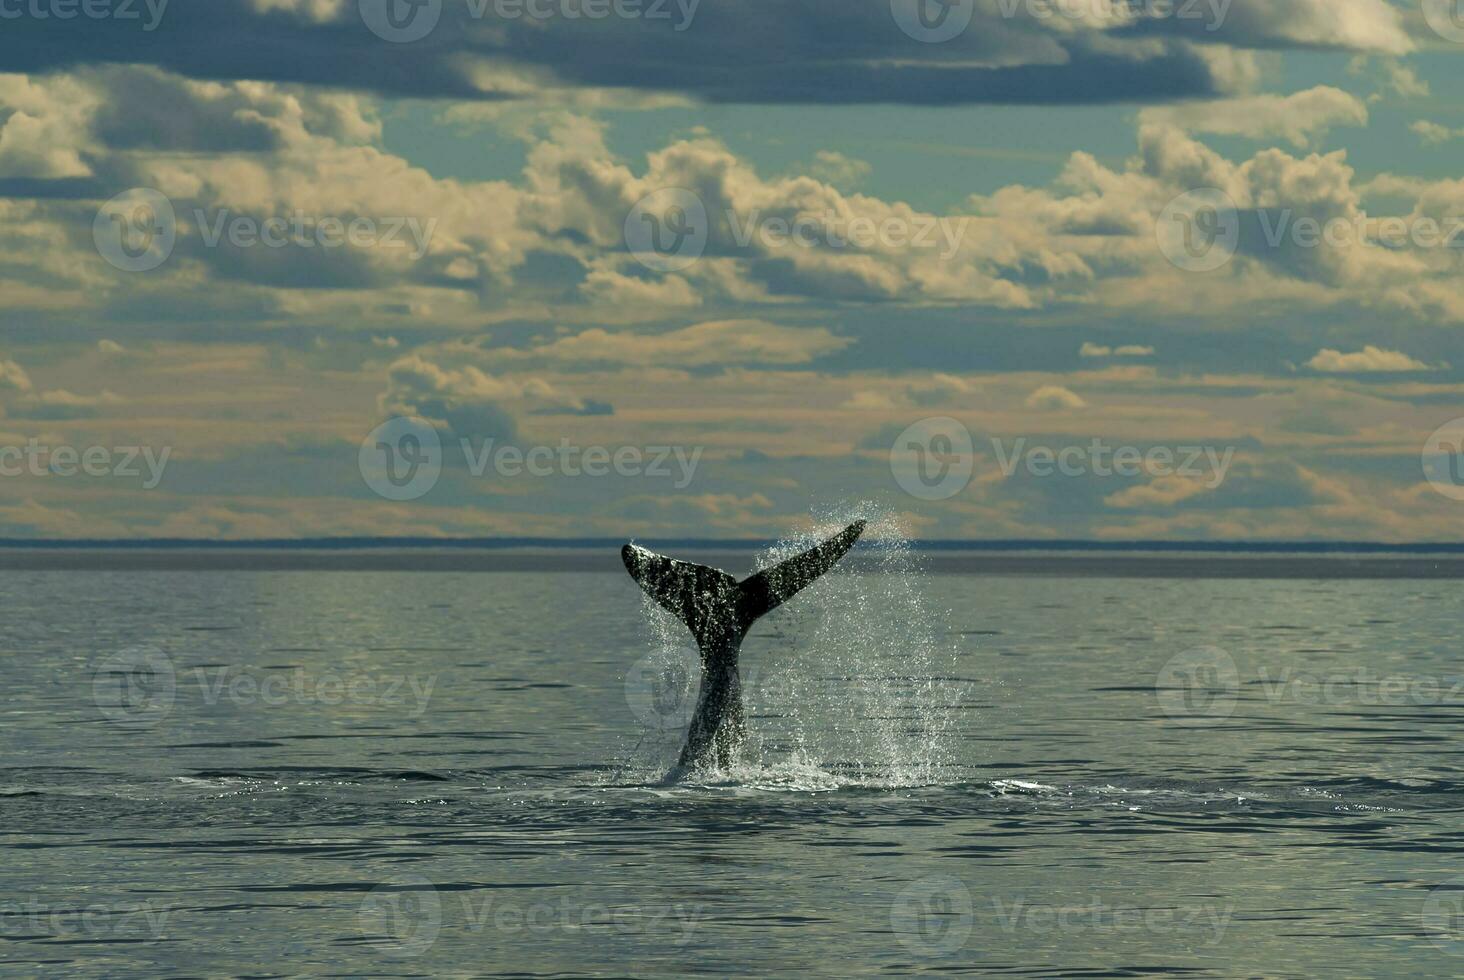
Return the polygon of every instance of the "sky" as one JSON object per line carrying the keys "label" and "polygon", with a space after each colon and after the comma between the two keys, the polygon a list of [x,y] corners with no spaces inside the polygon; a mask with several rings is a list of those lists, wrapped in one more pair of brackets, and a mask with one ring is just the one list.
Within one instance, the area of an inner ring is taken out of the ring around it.
{"label": "sky", "polygon": [[1464,540],[1463,104],[1464,7],[1446,0],[0,0],[0,538],[236,539],[342,536],[773,537],[814,520],[879,511],[922,539]]}

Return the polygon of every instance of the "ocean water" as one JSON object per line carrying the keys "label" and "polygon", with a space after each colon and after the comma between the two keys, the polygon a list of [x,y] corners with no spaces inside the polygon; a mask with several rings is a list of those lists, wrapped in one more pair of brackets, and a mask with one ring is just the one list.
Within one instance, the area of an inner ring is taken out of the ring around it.
{"label": "ocean water", "polygon": [[1464,792],[1460,782],[1464,592],[1456,581],[1313,579],[1141,579],[1051,575],[923,574],[899,556],[830,577],[760,624],[745,651],[750,738],[742,765],[686,785],[659,782],[677,747],[688,673],[676,628],[649,612],[624,574],[575,572],[8,571],[1,574],[0,973],[11,975],[483,975],[520,977],[713,975],[1454,976],[1464,972]]}

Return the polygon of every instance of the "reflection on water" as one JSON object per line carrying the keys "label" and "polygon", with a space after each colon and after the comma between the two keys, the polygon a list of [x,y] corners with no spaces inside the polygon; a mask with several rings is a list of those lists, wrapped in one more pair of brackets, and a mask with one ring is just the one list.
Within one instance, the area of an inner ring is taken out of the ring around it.
{"label": "reflection on water", "polygon": [[635,584],[620,574],[6,573],[0,580],[6,759],[0,772],[0,962],[6,972],[326,974],[902,974],[925,972],[1454,976],[1464,967],[1464,889],[1457,736],[1464,696],[1456,633],[1464,603],[1452,582],[1122,580],[942,575],[919,581],[918,602],[900,604],[906,577],[833,578],[760,626],[745,648],[744,670],[778,680],[749,686],[749,764],[694,785],[660,785],[654,763],[661,735],[627,695],[627,676],[650,649]]}

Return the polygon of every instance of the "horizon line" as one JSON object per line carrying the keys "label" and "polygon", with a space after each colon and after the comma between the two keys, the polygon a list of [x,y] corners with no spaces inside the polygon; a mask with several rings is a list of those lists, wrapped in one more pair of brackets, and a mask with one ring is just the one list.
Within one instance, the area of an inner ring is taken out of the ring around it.
{"label": "horizon line", "polygon": [[[557,549],[618,549],[629,539],[652,547],[698,549],[757,550],[778,546],[780,539],[762,538],[620,537],[482,537],[340,536],[307,538],[210,539],[204,538],[0,538],[0,549],[23,550],[292,550],[340,551],[390,549],[501,550],[520,548]],[[916,551],[1108,551],[1274,553],[1357,553],[1464,554],[1464,542],[1399,542],[1295,540],[1163,540],[1013,539],[911,539],[906,545]],[[863,548],[879,548],[883,542],[862,542]]]}

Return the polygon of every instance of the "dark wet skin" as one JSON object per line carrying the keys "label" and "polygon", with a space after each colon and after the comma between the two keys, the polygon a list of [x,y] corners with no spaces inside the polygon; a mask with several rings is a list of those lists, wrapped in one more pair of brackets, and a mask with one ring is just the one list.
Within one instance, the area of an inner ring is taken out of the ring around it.
{"label": "dark wet skin", "polygon": [[753,624],[832,568],[854,545],[867,525],[861,520],[817,547],[741,581],[720,570],[667,558],[629,544],[621,552],[626,568],[646,593],[688,625],[699,647],[703,671],[698,701],[676,769],[689,770],[713,766],[729,768],[746,734],[738,662],[742,642]]}

